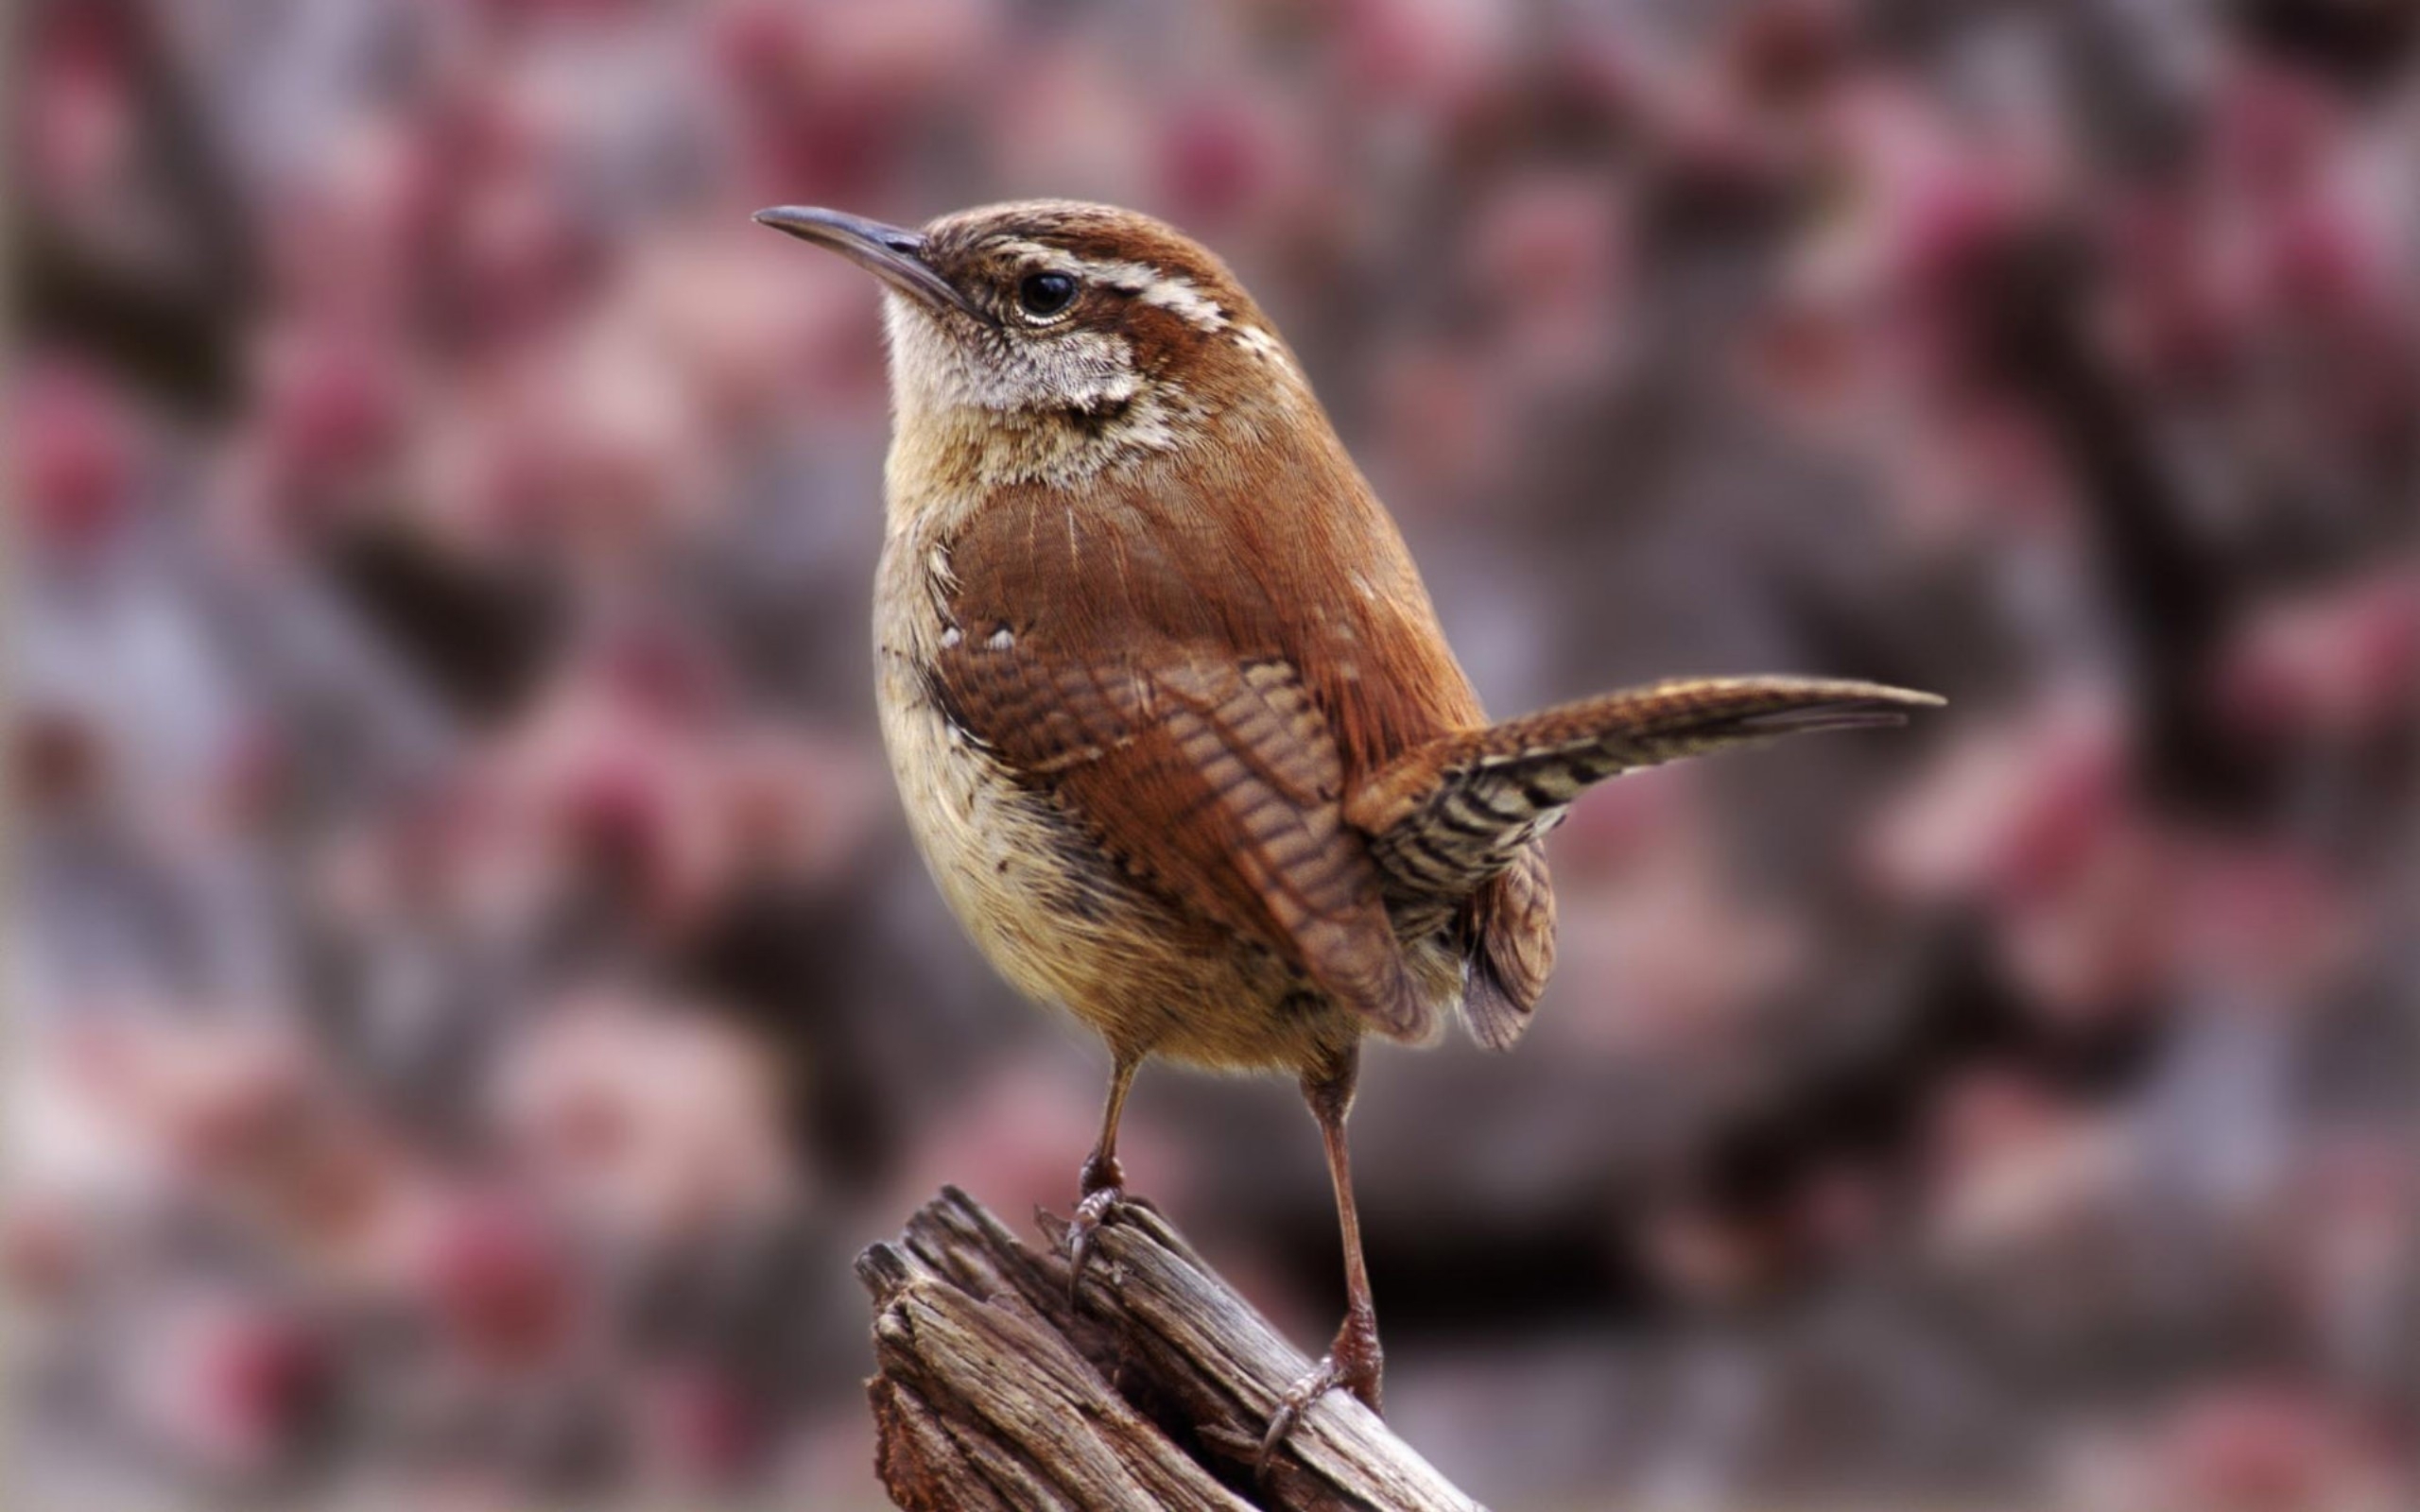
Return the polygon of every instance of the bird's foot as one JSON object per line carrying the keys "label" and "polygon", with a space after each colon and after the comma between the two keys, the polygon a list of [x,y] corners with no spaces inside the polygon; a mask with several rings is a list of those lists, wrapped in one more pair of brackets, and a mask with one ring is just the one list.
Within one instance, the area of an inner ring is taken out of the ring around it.
{"label": "bird's foot", "polygon": [[1377,1337],[1374,1314],[1358,1310],[1348,1313],[1327,1353],[1310,1372],[1288,1388],[1270,1420],[1255,1461],[1255,1474],[1265,1481],[1277,1454],[1310,1407],[1334,1389],[1345,1388],[1374,1413],[1381,1411],[1382,1351]]}
{"label": "bird's foot", "polygon": [[1075,1208],[1065,1233],[1069,1258],[1069,1296],[1071,1306],[1080,1307],[1080,1284],[1098,1231],[1115,1218],[1118,1210],[1134,1201],[1149,1207],[1148,1199],[1130,1199],[1125,1192],[1123,1168],[1115,1156],[1098,1147],[1087,1160],[1080,1175],[1080,1200]]}
{"label": "bird's foot", "polygon": [[1071,1302],[1080,1301],[1081,1282],[1087,1264],[1096,1252],[1094,1245],[1097,1232],[1114,1220],[1117,1210],[1129,1201],[1122,1186],[1107,1185],[1086,1190],[1074,1210],[1066,1230],[1069,1263],[1069,1294]]}

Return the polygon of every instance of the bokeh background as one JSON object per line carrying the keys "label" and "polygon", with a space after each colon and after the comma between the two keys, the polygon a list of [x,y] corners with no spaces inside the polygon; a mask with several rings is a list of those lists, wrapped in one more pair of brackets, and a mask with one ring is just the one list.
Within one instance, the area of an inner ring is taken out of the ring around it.
{"label": "bokeh background", "polygon": [[[1498,713],[1668,672],[1796,670],[1880,678],[1948,695],[1943,716],[1613,783],[1554,837],[1563,967],[1518,1054],[1377,1052],[1353,1129],[1397,1427],[1496,1508],[2056,1508],[2093,1512],[2385,1512],[2420,1499],[2420,112],[2412,7],[2354,0],[1485,5],[1478,0],[887,0],[880,5],[524,0],[27,0],[13,11],[11,513],[7,1293],[14,1323],[10,1469],[28,1505],[873,1505],[864,1307],[847,1263],[946,1179],[1012,1214],[1070,1200],[1106,1067],[1097,1047],[1013,1000],[962,941],[909,850],[873,728],[868,617],[887,417],[874,292],[860,273],[748,222],[765,203],[819,202],[902,221],[1027,193],[1109,198],[1168,215],[1227,254],[1281,325],[1415,548],[1465,663]],[[1129,1119],[1129,1172],[1303,1345],[1324,1339],[1340,1303],[1332,1211],[1313,1129],[1289,1087],[1147,1071]]]}

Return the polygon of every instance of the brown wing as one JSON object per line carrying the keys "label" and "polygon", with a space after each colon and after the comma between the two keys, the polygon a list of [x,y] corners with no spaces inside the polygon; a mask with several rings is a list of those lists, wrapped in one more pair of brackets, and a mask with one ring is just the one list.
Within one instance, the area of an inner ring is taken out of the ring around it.
{"label": "brown wing", "polygon": [[1051,792],[1130,874],[1168,902],[1272,951],[1387,1033],[1416,1039],[1429,1028],[1381,898],[1379,876],[1362,839],[1341,822],[1344,762],[1329,721],[1285,649],[1283,626],[1228,574],[1205,586],[1201,552],[1217,548],[1149,511],[1114,509],[1078,530],[1050,495],[1009,492],[993,500],[949,545],[943,609],[955,627],[935,662],[937,690],[950,717],[1029,783]]}

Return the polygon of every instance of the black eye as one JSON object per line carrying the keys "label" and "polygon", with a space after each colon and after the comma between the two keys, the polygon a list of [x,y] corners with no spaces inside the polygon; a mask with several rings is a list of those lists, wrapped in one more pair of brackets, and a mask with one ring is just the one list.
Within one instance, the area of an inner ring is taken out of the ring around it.
{"label": "black eye", "polygon": [[1078,286],[1075,278],[1063,273],[1043,272],[1027,275],[1018,285],[1018,301],[1025,312],[1035,317],[1046,317],[1063,311],[1076,296]]}

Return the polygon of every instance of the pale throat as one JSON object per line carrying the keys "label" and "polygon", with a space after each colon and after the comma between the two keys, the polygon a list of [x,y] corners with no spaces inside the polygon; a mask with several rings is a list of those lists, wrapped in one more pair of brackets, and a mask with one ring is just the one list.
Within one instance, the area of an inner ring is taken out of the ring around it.
{"label": "pale throat", "polygon": [[1042,341],[974,336],[947,329],[898,294],[886,294],[885,310],[890,350],[894,435],[887,478],[893,510],[946,506],[942,495],[968,489],[1024,483],[1067,484],[1178,446],[1198,412],[1180,386],[1166,380],[1148,381],[1133,369],[1132,347],[1123,336],[1097,332],[1071,333]]}

